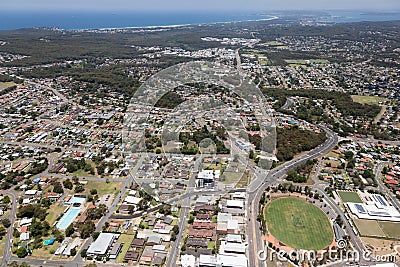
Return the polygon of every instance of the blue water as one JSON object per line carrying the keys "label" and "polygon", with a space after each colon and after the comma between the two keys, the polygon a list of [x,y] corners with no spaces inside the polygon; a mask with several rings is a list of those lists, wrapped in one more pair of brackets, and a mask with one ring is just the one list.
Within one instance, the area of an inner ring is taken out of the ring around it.
{"label": "blue water", "polygon": [[57,228],[63,230],[65,230],[73,221],[76,218],[80,211],[80,208],[70,208],[64,215],[61,219],[59,223],[57,224]]}
{"label": "blue water", "polygon": [[[54,12],[30,12],[4,11],[0,10],[0,30],[41,27],[53,27],[70,30],[75,29],[125,28],[130,27],[163,26],[224,22],[247,21],[271,18],[271,14],[283,18],[291,12],[279,11],[236,12],[232,11],[228,12],[185,12],[181,11],[173,12],[118,12],[114,13],[98,12],[62,12],[58,11]],[[325,15],[315,15],[314,20],[322,22],[333,22],[337,23],[348,22],[373,21],[381,21],[400,20],[400,11],[380,12],[331,10],[333,11],[323,11]],[[301,11],[295,13],[302,15]]]}
{"label": "blue water", "polygon": [[77,197],[72,197],[69,202],[69,203],[73,203],[71,204],[76,203],[83,204],[85,202],[85,198]]}
{"label": "blue water", "polygon": [[318,18],[319,21],[328,22],[341,23],[350,22],[373,21],[389,21],[400,20],[400,11],[379,12],[363,11],[350,11],[342,10],[338,11],[336,10],[334,11],[327,11],[328,15]]}
{"label": "blue water", "polygon": [[85,12],[74,12],[62,13],[58,12],[32,13],[5,12],[0,11],[0,30],[40,27],[55,27],[65,29],[88,29],[111,28],[139,27],[152,26],[164,26],[190,24],[197,24],[221,22],[241,21],[250,20],[256,20],[270,18],[271,16],[253,13],[221,13],[182,12],[157,12],[151,13],[147,12],[135,13],[107,13],[95,12],[91,13]]}

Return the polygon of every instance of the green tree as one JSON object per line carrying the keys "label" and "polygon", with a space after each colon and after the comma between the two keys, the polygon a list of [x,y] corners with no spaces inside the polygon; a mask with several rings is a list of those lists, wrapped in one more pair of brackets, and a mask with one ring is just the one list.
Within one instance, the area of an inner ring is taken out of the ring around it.
{"label": "green tree", "polygon": [[98,190],[94,188],[90,190],[90,194],[95,195],[99,192],[96,191]]}
{"label": "green tree", "polygon": [[71,249],[70,252],[71,256],[75,256],[77,253],[77,251],[75,247]]}
{"label": "green tree", "polygon": [[80,254],[82,258],[86,258],[87,254],[87,249],[83,249]]}
{"label": "green tree", "polygon": [[18,257],[19,258],[23,258],[27,256],[28,254],[27,250],[23,247],[21,247],[16,250],[16,254]]}
{"label": "green tree", "polygon": [[11,225],[11,223],[9,219],[7,218],[5,218],[1,220],[2,225],[6,228],[10,227]]}
{"label": "green tree", "polygon": [[73,188],[73,185],[70,179],[67,179],[64,181],[63,182],[64,187],[70,190]]}
{"label": "green tree", "polygon": [[65,233],[65,235],[68,237],[70,237],[75,231],[73,223],[72,223],[66,228]]}
{"label": "green tree", "polygon": [[63,188],[60,182],[56,182],[54,185],[53,190],[53,192],[61,194],[65,193],[64,192]]}

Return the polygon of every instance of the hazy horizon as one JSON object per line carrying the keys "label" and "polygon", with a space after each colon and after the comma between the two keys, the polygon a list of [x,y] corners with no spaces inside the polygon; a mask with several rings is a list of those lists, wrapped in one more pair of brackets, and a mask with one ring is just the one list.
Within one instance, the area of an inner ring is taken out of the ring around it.
{"label": "hazy horizon", "polygon": [[16,0],[0,3],[2,11],[36,12],[61,11],[69,12],[72,11],[102,11],[111,12],[154,11],[216,11],[242,11],[246,12],[251,11],[265,11],[300,10],[304,11],[333,10],[350,10],[373,11],[400,11],[400,1],[396,0],[383,0],[379,1],[363,0],[355,0],[351,1],[345,0],[328,1],[318,0],[306,0],[302,1],[292,0],[269,1],[261,0],[250,0],[245,2],[240,0],[221,0],[217,1],[211,0],[204,0],[200,2],[177,0],[164,1],[154,0],[142,0],[138,1],[122,0],[108,1],[100,0],[75,0],[65,1],[43,0],[32,1],[30,0]]}

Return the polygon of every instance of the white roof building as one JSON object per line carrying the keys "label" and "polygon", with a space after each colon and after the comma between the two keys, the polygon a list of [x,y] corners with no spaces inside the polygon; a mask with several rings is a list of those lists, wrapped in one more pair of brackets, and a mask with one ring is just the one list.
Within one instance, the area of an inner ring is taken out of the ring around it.
{"label": "white roof building", "polygon": [[242,240],[241,235],[235,234],[227,234],[226,239],[227,242],[230,243],[242,243]]}
{"label": "white roof building", "polygon": [[25,233],[21,233],[19,238],[21,242],[22,241],[26,241],[30,239],[29,232],[23,232]]}
{"label": "white roof building", "polygon": [[137,192],[136,190],[130,190],[128,194],[130,196],[135,196]]}
{"label": "white roof building", "polygon": [[361,219],[367,219],[376,220],[389,221],[400,222],[400,212],[393,206],[389,204],[383,196],[376,194],[371,194],[370,200],[366,204],[362,203],[356,203],[348,202],[347,205],[352,213]]}
{"label": "white roof building", "polygon": [[223,255],[217,254],[219,255],[200,255],[199,260],[199,266],[215,267],[219,266],[218,267],[222,266],[227,267],[247,267],[248,265],[248,261],[246,256],[244,255]]}
{"label": "white roof building", "polygon": [[226,241],[222,241],[221,244],[219,252],[221,254],[245,254],[246,252],[246,244],[240,243],[227,243]]}
{"label": "white roof building", "polygon": [[235,199],[245,199],[246,197],[246,192],[235,192],[234,194],[233,192],[232,198]]}
{"label": "white roof building", "polygon": [[127,203],[136,205],[143,199],[135,197],[130,195],[129,195],[123,200]]}
{"label": "white roof building", "polygon": [[232,232],[234,233],[238,233],[239,227],[238,221],[236,220],[228,220],[227,223],[227,230]]}
{"label": "white roof building", "polygon": [[119,238],[119,234],[107,233],[100,233],[100,234],[96,240],[90,245],[87,251],[87,255],[88,255],[95,256],[93,255],[105,256],[107,252],[112,245],[115,239]]}
{"label": "white roof building", "polygon": [[36,195],[37,191],[38,190],[27,190],[25,193],[25,195],[30,196],[32,196]]}
{"label": "white roof building", "polygon": [[181,266],[184,267],[195,267],[196,265],[196,260],[195,256],[191,255],[182,255],[181,258]]}
{"label": "white roof building", "polygon": [[232,214],[227,213],[223,213],[222,212],[218,213],[217,217],[217,221],[218,223],[223,222],[227,222],[228,220],[232,220]]}
{"label": "white roof building", "polygon": [[202,170],[202,171],[198,173],[198,179],[214,180],[212,179],[214,179],[214,175],[213,170]]}
{"label": "white roof building", "polygon": [[227,207],[230,208],[242,208],[240,209],[244,208],[244,201],[240,200],[227,200]]}
{"label": "white roof building", "polygon": [[32,223],[32,218],[22,218],[20,222],[20,226],[29,225]]}

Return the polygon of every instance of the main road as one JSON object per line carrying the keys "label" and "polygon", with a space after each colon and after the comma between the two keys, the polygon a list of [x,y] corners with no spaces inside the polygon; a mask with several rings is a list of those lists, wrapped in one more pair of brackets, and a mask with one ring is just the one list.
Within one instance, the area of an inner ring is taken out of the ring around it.
{"label": "main road", "polygon": [[247,229],[249,244],[249,266],[265,266],[265,262],[258,260],[258,252],[264,250],[264,245],[262,237],[263,236],[260,230],[260,224],[256,219],[259,212],[259,203],[263,193],[268,186],[274,185],[285,176],[288,170],[296,168],[307,161],[317,158],[327,153],[337,145],[338,141],[338,136],[329,129],[323,126],[319,127],[326,132],[327,137],[326,141],[322,144],[314,149],[303,155],[285,163],[269,171],[269,173],[265,172],[255,172],[256,176],[257,176],[247,188],[247,216],[248,220],[247,225]]}
{"label": "main road", "polygon": [[0,192],[1,194],[5,194],[10,196],[11,204],[11,208],[9,218],[11,224],[10,225],[7,230],[5,240],[4,250],[4,254],[2,259],[1,266],[6,266],[8,263],[8,258],[9,260],[11,256],[12,244],[12,240],[14,228],[15,221],[15,217],[17,206],[17,193],[13,190],[3,190],[1,191]]}

